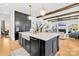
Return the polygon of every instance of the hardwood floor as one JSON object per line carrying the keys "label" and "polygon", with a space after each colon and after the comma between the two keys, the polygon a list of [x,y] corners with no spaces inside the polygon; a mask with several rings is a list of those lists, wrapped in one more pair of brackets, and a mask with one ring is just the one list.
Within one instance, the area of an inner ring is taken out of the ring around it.
{"label": "hardwood floor", "polygon": [[71,38],[73,39],[69,38],[68,39],[62,40],[59,41],[59,44],[60,48],[59,52],[58,52],[60,56],[79,56],[79,39],[77,39]]}
{"label": "hardwood floor", "polygon": [[15,50],[16,49],[22,47],[18,44],[19,43],[13,40],[10,40],[10,38],[1,37],[3,38],[1,38],[0,36],[0,56],[10,56],[11,55],[11,51]]}
{"label": "hardwood floor", "polygon": [[[67,38],[69,39],[61,40],[59,41],[60,51],[59,49],[58,55],[63,56],[79,56],[79,39],[73,39]],[[17,41],[10,40],[10,38],[1,37],[3,38],[1,38],[0,36],[0,56],[10,56],[11,51],[15,50],[21,47]]]}

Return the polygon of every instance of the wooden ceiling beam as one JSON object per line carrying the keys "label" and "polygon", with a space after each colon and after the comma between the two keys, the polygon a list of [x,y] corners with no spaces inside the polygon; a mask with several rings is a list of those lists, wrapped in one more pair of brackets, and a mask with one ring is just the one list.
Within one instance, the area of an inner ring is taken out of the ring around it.
{"label": "wooden ceiling beam", "polygon": [[43,17],[49,15],[59,12],[69,9],[74,7],[79,6],[79,3],[76,3],[69,5],[56,10],[46,13],[46,15],[42,16],[41,15],[36,17],[37,18]]}
{"label": "wooden ceiling beam", "polygon": [[77,17],[78,19],[79,15],[75,15],[73,16],[63,17],[59,19],[63,19],[70,18]]}
{"label": "wooden ceiling beam", "polygon": [[65,16],[73,14],[79,13],[79,11],[75,11],[73,12],[72,12],[64,14],[59,15],[46,18],[43,20],[50,19],[58,17]]}
{"label": "wooden ceiling beam", "polygon": [[79,15],[73,15],[75,16],[71,16],[59,18],[50,20],[47,21],[51,21],[56,20],[57,21],[58,20],[59,21],[61,19],[73,18],[74,17],[78,18],[79,16]]}

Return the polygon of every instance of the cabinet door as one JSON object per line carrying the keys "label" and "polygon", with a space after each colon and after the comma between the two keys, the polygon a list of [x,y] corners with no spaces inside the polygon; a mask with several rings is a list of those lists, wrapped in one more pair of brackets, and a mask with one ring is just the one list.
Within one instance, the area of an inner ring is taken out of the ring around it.
{"label": "cabinet door", "polygon": [[25,41],[25,49],[29,54],[30,52],[30,41],[26,40]]}
{"label": "cabinet door", "polygon": [[23,35],[19,34],[19,43],[22,47],[22,36]]}
{"label": "cabinet door", "polygon": [[45,41],[41,40],[40,41],[40,56],[45,56]]}
{"label": "cabinet door", "polygon": [[57,51],[59,51],[59,36],[57,36]]}
{"label": "cabinet door", "polygon": [[57,37],[53,38],[52,43],[52,50],[54,56],[55,54],[59,49],[59,40],[58,42],[59,38],[57,35]]}
{"label": "cabinet door", "polygon": [[56,53],[57,49],[57,44],[56,40],[51,41],[53,42],[52,49],[53,55]]}
{"label": "cabinet door", "polygon": [[51,56],[52,54],[52,39],[51,39],[45,42],[45,56]]}
{"label": "cabinet door", "polygon": [[39,56],[40,54],[40,49],[39,44],[40,46],[39,41],[39,40],[35,38],[31,37],[31,55],[34,56]]}
{"label": "cabinet door", "polygon": [[22,38],[22,45],[25,49],[25,40],[26,39]]}

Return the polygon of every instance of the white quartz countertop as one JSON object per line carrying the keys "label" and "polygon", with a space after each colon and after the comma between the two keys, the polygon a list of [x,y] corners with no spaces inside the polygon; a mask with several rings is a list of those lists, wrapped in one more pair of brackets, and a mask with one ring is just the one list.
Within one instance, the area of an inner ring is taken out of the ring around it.
{"label": "white quartz countertop", "polygon": [[27,36],[29,36],[39,39],[46,41],[51,39],[57,36],[59,36],[59,34],[57,33],[50,33],[44,32],[40,33],[36,33],[24,32],[20,32],[20,34]]}
{"label": "white quartz countertop", "polygon": [[26,40],[30,41],[30,32],[19,32],[19,34],[22,34],[22,38],[26,39]]}

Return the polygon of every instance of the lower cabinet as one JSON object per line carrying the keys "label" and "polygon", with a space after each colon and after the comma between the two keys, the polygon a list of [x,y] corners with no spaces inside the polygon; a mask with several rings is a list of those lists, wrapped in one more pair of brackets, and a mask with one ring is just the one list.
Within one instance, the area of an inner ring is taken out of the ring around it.
{"label": "lower cabinet", "polygon": [[26,40],[27,39],[22,38],[22,45],[25,50],[29,53],[30,53],[30,48],[31,50],[30,45],[30,41]]}
{"label": "lower cabinet", "polygon": [[40,41],[40,56],[45,56],[45,41],[41,40]]}
{"label": "lower cabinet", "polygon": [[30,37],[31,47],[31,55],[34,56],[39,56],[40,54],[40,41],[39,43],[40,40],[35,39],[37,38]]}
{"label": "lower cabinet", "polygon": [[22,34],[19,34],[19,44],[22,46],[23,45],[22,40]]}
{"label": "lower cabinet", "polygon": [[30,41],[29,41],[25,39],[25,49],[29,54],[31,49],[30,45]]}
{"label": "lower cabinet", "polygon": [[22,36],[23,35],[19,34],[19,43],[29,54],[30,52],[30,48],[31,50],[30,45],[30,41],[26,40],[28,39],[22,38]]}
{"label": "lower cabinet", "polygon": [[34,56],[48,56],[52,54],[52,40],[45,41],[43,40],[32,37],[30,38],[31,44],[31,55]]}
{"label": "lower cabinet", "polygon": [[56,37],[51,39],[47,41],[46,41],[32,37],[30,37],[31,45],[31,55],[34,56],[52,56],[50,55],[54,56],[59,49],[59,44],[57,43],[59,43],[58,39],[60,38],[58,37]]}
{"label": "lower cabinet", "polygon": [[58,50],[59,52],[59,36],[58,36],[52,39],[52,50],[54,56]]}

